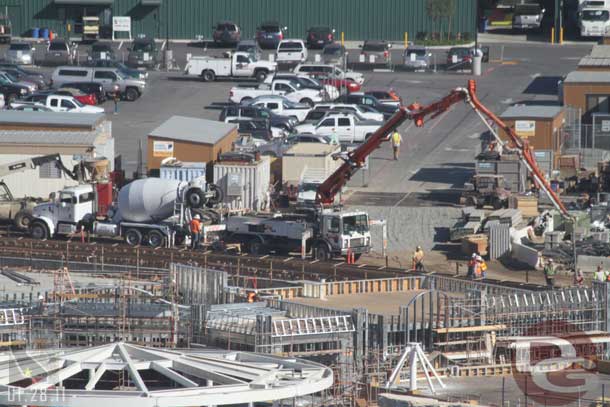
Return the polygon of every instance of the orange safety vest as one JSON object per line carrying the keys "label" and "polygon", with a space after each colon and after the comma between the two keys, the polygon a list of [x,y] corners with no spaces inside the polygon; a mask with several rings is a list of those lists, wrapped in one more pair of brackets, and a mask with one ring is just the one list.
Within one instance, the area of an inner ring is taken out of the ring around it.
{"label": "orange safety vest", "polygon": [[190,227],[191,233],[200,233],[201,229],[201,224],[199,220],[197,219],[192,219],[190,223]]}

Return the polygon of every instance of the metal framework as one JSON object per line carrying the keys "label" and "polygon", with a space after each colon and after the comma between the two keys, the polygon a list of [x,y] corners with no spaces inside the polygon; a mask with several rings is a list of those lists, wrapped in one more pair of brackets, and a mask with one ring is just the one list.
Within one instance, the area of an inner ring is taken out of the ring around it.
{"label": "metal framework", "polygon": [[333,374],[331,369],[313,362],[240,352],[173,350],[153,349],[120,342],[97,347],[75,350],[55,350],[32,352],[18,352],[0,359],[0,404],[11,405],[82,407],[106,407],[112,403],[118,403],[132,407],[184,407],[198,405],[226,405],[288,399],[316,393],[329,388],[333,383]]}

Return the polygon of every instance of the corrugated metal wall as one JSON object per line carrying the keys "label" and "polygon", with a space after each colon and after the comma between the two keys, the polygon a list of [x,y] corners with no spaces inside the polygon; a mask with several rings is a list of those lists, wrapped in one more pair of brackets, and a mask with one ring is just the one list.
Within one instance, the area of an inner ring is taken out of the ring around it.
{"label": "corrugated metal wall", "polygon": [[[307,28],[314,25],[330,25],[340,32],[345,32],[346,40],[381,39],[402,40],[406,30],[412,40],[419,31],[436,32],[441,30],[438,23],[429,18],[426,11],[426,0],[164,0],[161,7],[142,6],[139,0],[115,0],[112,8],[114,16],[132,16],[133,35],[140,33],[162,37],[166,35],[166,15],[169,10],[169,29],[171,38],[193,39],[197,34],[210,38],[212,25],[217,21],[227,19],[237,22],[242,28],[245,37],[252,37],[258,24],[266,20],[276,20],[288,27],[288,36],[303,37]],[[15,33],[24,34],[32,27],[49,27],[62,35],[65,31],[64,17],[69,23],[72,17],[69,9],[64,16],[60,6],[53,5],[53,0],[0,0],[0,6],[9,5]],[[451,32],[474,32],[476,25],[476,0],[456,0],[456,12],[451,24]],[[447,31],[448,24],[444,23],[443,31]]]}

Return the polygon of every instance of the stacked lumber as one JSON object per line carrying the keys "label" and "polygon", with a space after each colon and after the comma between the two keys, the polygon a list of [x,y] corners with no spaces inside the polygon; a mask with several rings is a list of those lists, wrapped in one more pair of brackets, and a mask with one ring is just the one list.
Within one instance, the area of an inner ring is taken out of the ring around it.
{"label": "stacked lumber", "polygon": [[517,209],[521,211],[522,216],[526,218],[530,218],[535,217],[539,215],[538,204],[538,200],[536,196],[532,195],[512,195],[509,200],[509,207],[512,209]]}

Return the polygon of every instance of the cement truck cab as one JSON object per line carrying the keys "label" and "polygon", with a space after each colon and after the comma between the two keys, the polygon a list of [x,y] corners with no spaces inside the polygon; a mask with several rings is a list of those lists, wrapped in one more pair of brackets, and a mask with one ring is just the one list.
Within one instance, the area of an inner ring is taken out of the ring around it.
{"label": "cement truck cab", "polygon": [[34,207],[33,212],[33,220],[30,226],[30,230],[32,237],[39,239],[45,239],[53,237],[60,234],[65,235],[77,232],[82,224],[83,220],[93,217],[96,211],[95,203],[96,201],[94,187],[90,184],[84,184],[67,188],[59,192],[55,200],[51,202],[40,204]]}

